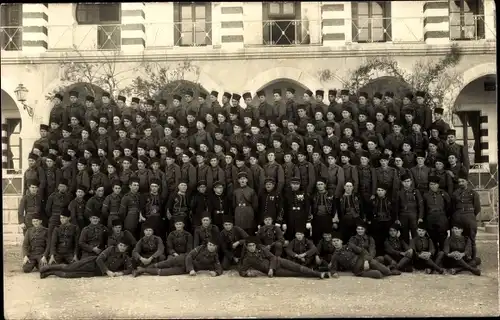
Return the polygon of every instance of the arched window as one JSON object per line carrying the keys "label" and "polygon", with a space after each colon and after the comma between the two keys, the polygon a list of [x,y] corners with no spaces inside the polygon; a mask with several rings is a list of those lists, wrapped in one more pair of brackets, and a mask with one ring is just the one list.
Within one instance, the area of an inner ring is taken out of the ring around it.
{"label": "arched window", "polygon": [[76,5],[76,20],[78,24],[95,24],[99,25],[112,24],[120,24],[120,13],[121,9],[119,3],[104,3],[86,4],[80,3]]}
{"label": "arched window", "polygon": [[392,40],[391,27],[390,29],[391,23],[390,2],[383,2],[368,1],[364,2],[352,2],[352,41],[360,43],[373,42],[384,42]]}
{"label": "arched window", "polygon": [[471,40],[484,39],[485,35],[484,20],[484,7],[481,0],[461,0],[457,1],[450,1],[449,14],[450,12],[450,40]]}

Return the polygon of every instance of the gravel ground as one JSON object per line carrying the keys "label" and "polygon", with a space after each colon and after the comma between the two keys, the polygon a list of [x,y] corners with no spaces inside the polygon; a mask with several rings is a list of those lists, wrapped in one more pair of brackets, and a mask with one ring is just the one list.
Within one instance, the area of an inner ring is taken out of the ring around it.
{"label": "gravel ground", "polygon": [[380,280],[364,279],[343,275],[338,279],[323,280],[291,278],[264,278],[242,279],[233,271],[215,279],[203,273],[194,278],[187,276],[164,277],[144,276],[134,279],[130,277],[115,278],[69,279],[48,278],[41,281],[38,273],[24,274],[20,272],[20,249],[15,247],[4,247],[4,316],[8,319],[89,319],[147,318],[268,317],[298,317],[317,316],[340,317],[357,316],[493,316],[499,314],[498,265],[498,243],[490,241],[478,244],[480,255],[484,262],[482,267],[483,275],[479,277],[468,274],[453,275],[426,275],[421,273],[405,274]]}

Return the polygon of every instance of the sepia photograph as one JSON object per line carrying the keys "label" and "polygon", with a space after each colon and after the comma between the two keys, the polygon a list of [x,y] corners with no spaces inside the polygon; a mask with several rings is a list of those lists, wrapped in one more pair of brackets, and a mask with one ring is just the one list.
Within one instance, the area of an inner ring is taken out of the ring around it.
{"label": "sepia photograph", "polygon": [[499,293],[497,88],[496,41],[496,2],[491,0],[392,1],[156,2],[1,3],[0,33],[3,247],[3,315],[5,319],[126,319],[220,318],[499,317]]}

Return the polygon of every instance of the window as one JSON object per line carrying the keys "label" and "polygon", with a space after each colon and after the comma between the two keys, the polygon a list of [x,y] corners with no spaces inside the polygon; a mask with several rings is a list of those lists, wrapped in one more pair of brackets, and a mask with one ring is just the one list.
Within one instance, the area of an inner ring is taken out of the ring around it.
{"label": "window", "polygon": [[450,6],[449,10],[450,14],[450,40],[465,40],[484,39],[485,34],[484,23],[484,8],[481,0],[462,0],[460,1],[450,1]]}
{"label": "window", "polygon": [[2,50],[12,51],[21,50],[22,46],[22,4],[16,3],[5,3],[1,5],[0,35],[1,47]]}
{"label": "window", "polygon": [[352,2],[352,32],[353,42],[363,43],[370,42],[382,42],[391,41],[391,35],[390,2]]}
{"label": "window", "polygon": [[8,173],[12,173],[14,168],[15,170],[21,169],[21,140],[20,136],[21,128],[21,119],[6,119],[7,131],[7,135],[9,138],[7,144],[7,161],[5,169],[10,170]]}
{"label": "window", "polygon": [[285,45],[308,44],[310,43],[307,28],[301,21],[301,9],[300,2],[268,2],[263,4],[263,15],[264,19],[263,26],[264,45]]}
{"label": "window", "polygon": [[119,49],[121,44],[121,7],[119,3],[104,3],[100,4],[76,4],[76,20],[79,25],[97,25],[97,37],[98,49],[105,50],[112,50]]}
{"label": "window", "polygon": [[211,6],[211,2],[202,2],[190,3],[175,3],[174,10],[174,18],[175,24],[174,28],[175,34],[175,45],[180,46],[204,46],[212,44]]}

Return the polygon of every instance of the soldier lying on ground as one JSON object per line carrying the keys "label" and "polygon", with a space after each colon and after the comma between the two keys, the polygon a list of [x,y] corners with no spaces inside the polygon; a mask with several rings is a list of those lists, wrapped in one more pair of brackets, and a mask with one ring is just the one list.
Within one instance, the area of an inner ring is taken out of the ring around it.
{"label": "soldier lying on ground", "polygon": [[270,277],[311,277],[323,279],[331,277],[328,272],[318,272],[289,260],[274,256],[270,251],[261,245],[259,239],[252,235],[245,240],[245,248],[240,262],[239,271],[240,276],[245,277],[256,277],[260,271]]}
{"label": "soldier lying on ground", "polygon": [[51,275],[63,278],[76,278],[100,276],[106,275],[110,277],[121,276],[126,275],[131,273],[133,269],[131,257],[127,253],[127,249],[130,244],[126,238],[120,238],[118,241],[118,245],[109,247],[103,251],[97,256],[90,256],[72,263],[68,265],[64,264],[58,264],[45,266],[40,269],[40,278],[43,279]]}

